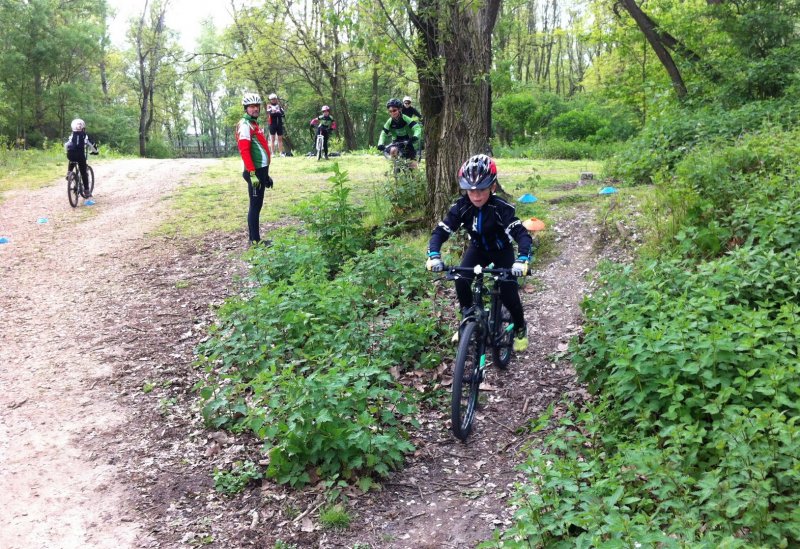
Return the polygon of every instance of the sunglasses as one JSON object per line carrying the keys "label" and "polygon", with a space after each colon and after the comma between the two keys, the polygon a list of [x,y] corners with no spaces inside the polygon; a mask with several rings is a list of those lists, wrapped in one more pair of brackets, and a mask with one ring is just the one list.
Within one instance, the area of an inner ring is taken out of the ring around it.
{"label": "sunglasses", "polygon": [[396,108],[391,108],[387,110],[389,111],[388,112],[392,113],[393,112],[397,112],[400,110]]}
{"label": "sunglasses", "polygon": [[402,103],[407,104],[411,104],[411,101],[405,101]]}

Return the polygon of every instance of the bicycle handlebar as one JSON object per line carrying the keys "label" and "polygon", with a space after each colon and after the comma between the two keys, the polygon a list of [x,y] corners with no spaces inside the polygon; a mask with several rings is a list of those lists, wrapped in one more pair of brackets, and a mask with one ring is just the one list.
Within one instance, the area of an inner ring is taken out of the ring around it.
{"label": "bicycle handlebar", "polygon": [[471,268],[456,266],[449,266],[443,265],[443,269],[442,272],[445,273],[445,277],[452,279],[457,277],[459,273],[478,275],[484,274],[495,275],[502,280],[512,278],[518,278],[511,275],[512,269],[510,268],[487,268],[477,265]]}

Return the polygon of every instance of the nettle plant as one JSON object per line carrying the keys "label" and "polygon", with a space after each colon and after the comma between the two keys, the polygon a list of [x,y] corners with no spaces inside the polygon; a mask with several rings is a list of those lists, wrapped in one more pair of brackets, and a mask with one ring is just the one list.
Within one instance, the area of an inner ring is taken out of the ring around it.
{"label": "nettle plant", "polygon": [[[401,465],[405,454],[413,450],[407,430],[415,425],[417,393],[397,383],[389,372],[394,367],[434,367],[441,358],[429,350],[440,329],[430,312],[432,287],[419,271],[419,251],[397,241],[380,242],[372,253],[361,249],[341,264],[337,277],[330,279],[327,271],[314,267],[324,263],[321,240],[334,237],[286,231],[275,236],[272,247],[250,253],[253,287],[242,296],[232,297],[218,310],[218,321],[210,332],[210,338],[199,347],[198,366],[205,372],[199,386],[204,420],[211,427],[251,433],[264,441],[264,451],[269,457],[267,476],[291,485],[302,485],[316,478],[349,482],[382,476]],[[353,232],[341,231],[343,239]]]}

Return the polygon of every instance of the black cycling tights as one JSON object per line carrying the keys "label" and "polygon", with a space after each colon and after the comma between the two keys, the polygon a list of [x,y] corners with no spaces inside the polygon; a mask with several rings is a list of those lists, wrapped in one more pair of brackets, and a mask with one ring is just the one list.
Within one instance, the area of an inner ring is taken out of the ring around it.
{"label": "black cycling tights", "polygon": [[248,182],[249,209],[247,217],[249,238],[250,242],[260,242],[260,212],[262,208],[266,188],[268,180],[268,167],[256,169],[255,173],[258,183],[256,186],[253,185],[249,171],[243,171],[243,178]]}
{"label": "black cycling tights", "polygon": [[[487,252],[479,249],[475,246],[470,245],[462,258],[461,267],[471,268],[478,264],[486,266],[493,262],[495,268],[510,268],[515,260],[514,250],[510,247],[499,251]],[[502,302],[506,307],[511,315],[515,326],[523,326],[525,322],[523,307],[519,295],[519,288],[516,279],[500,283],[500,297]],[[455,282],[457,297],[462,310],[473,305],[473,301],[471,288],[472,278],[458,278]]]}
{"label": "black cycling tights", "polygon": [[75,164],[77,164],[83,181],[85,186],[88,185],[88,176],[87,163],[86,158],[82,160],[70,161],[68,164],[68,172],[72,169]]}

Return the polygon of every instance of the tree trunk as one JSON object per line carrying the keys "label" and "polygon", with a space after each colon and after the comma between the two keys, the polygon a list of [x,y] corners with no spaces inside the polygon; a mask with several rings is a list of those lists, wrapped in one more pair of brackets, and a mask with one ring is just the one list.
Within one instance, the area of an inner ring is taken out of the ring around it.
{"label": "tree trunk", "polygon": [[492,57],[490,37],[495,23],[501,0],[488,0],[486,4],[476,10],[473,4],[457,0],[426,0],[421,2],[417,14],[410,14],[421,39],[424,52],[420,51],[416,59],[420,84],[420,103],[425,113],[426,157],[426,175],[431,199],[426,205],[426,220],[432,225],[439,220],[457,194],[457,170],[470,155],[489,151],[489,98],[490,94],[489,77]]}
{"label": "tree trunk", "polygon": [[632,17],[644,35],[671,79],[675,91],[679,99],[684,99],[687,95],[687,89],[678,68],[661,39],[654,23],[639,7],[634,0],[620,0],[620,3]]}

